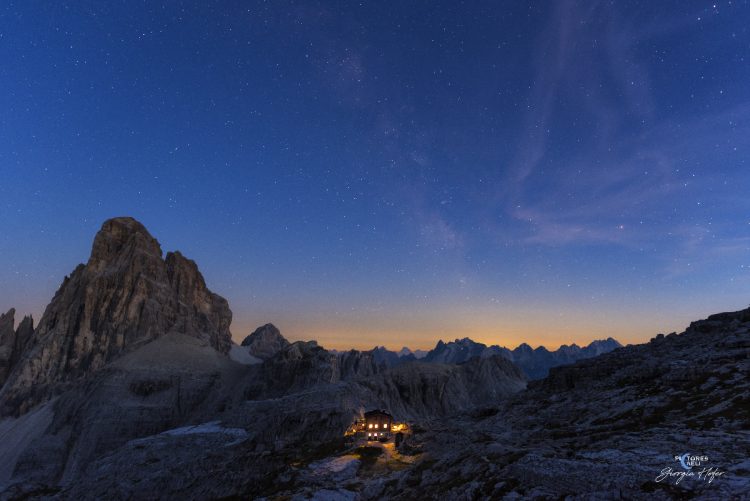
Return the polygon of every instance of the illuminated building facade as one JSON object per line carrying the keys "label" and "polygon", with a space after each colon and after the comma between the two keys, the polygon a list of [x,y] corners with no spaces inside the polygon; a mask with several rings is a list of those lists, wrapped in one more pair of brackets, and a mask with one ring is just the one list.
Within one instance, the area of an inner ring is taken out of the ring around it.
{"label": "illuminated building facade", "polygon": [[385,411],[381,410],[374,410],[365,413],[365,435],[368,440],[388,440],[391,436],[391,430],[393,423],[393,417]]}

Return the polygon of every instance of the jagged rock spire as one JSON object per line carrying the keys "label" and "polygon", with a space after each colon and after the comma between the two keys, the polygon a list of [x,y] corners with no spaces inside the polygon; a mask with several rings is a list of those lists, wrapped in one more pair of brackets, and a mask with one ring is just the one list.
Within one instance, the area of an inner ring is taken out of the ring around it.
{"label": "jagged rock spire", "polygon": [[14,323],[15,309],[11,308],[6,314],[0,314],[0,385],[3,384],[11,367],[11,362],[15,344],[15,336]]}
{"label": "jagged rock spire", "polygon": [[231,315],[227,301],[209,290],[195,263],[175,251],[163,259],[160,245],[141,223],[130,217],[121,217],[105,221],[95,238],[87,265],[80,265],[64,281],[46,310],[35,332],[35,342],[12,371],[0,393],[1,413],[19,413],[53,394],[58,383],[77,379],[99,369],[120,354],[170,332],[177,332],[201,339],[222,353],[227,353],[231,345],[230,323]]}
{"label": "jagged rock spire", "polygon": [[11,308],[7,313],[0,315],[0,387],[2,387],[11,372],[21,357],[23,353],[29,344],[34,333],[33,320],[31,316],[26,316],[14,331],[15,317],[15,309]]}

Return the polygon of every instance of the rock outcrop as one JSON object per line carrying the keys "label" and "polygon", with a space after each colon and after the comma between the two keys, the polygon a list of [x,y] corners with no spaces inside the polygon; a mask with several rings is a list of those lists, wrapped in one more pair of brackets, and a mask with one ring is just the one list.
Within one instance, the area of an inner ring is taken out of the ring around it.
{"label": "rock outcrop", "polygon": [[272,398],[309,389],[316,386],[354,380],[375,375],[386,369],[376,363],[371,352],[362,352],[354,350],[340,353],[331,353],[320,346],[314,341],[298,341],[286,347],[257,367],[253,367],[253,371],[248,378],[248,384],[245,390],[245,397],[252,400]]}
{"label": "rock outcrop", "polygon": [[347,380],[370,377],[386,370],[389,366],[378,359],[374,351],[363,351],[351,350],[337,354],[336,361],[340,380]]}
{"label": "rock outcrop", "polygon": [[0,315],[0,387],[2,387],[10,373],[31,341],[34,331],[33,320],[31,316],[26,316],[14,331],[15,317],[15,309],[11,308],[7,313]]}
{"label": "rock outcrop", "polygon": [[15,309],[11,309],[6,313],[0,315],[0,386],[3,384],[11,367],[11,361],[16,341],[15,326]]}
{"label": "rock outcrop", "polygon": [[281,334],[278,328],[269,323],[258,328],[241,342],[241,346],[245,347],[251,355],[262,360],[267,360],[285,348],[290,344]]}
{"label": "rock outcrop", "polygon": [[465,363],[456,365],[418,362],[406,363],[384,372],[377,377],[358,379],[357,383],[371,392],[371,407],[384,408],[402,419],[419,421],[462,413],[470,412],[475,409],[495,405],[526,388],[526,380],[519,368],[505,358],[498,356],[482,358],[474,358]]}
{"label": "rock outcrop", "polygon": [[34,329],[34,324],[33,319],[30,315],[24,317],[17,327],[15,334],[15,341],[13,353],[11,360],[11,369],[16,365],[25,351],[26,351],[33,341]]}
{"label": "rock outcrop", "polygon": [[49,397],[68,383],[98,370],[122,353],[133,349],[170,332],[185,334],[199,339],[220,352],[227,353],[231,345],[231,313],[226,300],[208,290],[196,264],[177,253],[170,253],[163,259],[160,245],[138,221],[123,217],[106,221],[96,236],[88,263],[79,265],[64,281],[47,308],[34,333],[34,343],[20,358],[0,392],[1,414],[22,413],[35,404]]}

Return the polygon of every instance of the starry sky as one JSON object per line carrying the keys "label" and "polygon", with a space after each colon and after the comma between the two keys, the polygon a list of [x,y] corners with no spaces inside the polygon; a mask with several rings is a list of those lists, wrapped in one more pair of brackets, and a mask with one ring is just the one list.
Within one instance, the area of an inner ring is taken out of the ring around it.
{"label": "starry sky", "polygon": [[624,343],[644,342],[658,332],[681,331],[689,322],[715,312],[744,308],[750,303],[750,10],[747,1],[363,2],[132,1],[122,2],[5,1],[0,9],[0,307],[39,317],[65,275],[88,257],[93,236],[106,218],[129,214],[144,223],[167,251],[177,249],[197,261],[211,289],[227,298],[234,313],[232,332],[238,341],[260,324],[273,321],[289,339],[315,339],[328,348],[431,347],[438,340],[462,337],[514,347],[522,342],[550,347],[612,336]]}

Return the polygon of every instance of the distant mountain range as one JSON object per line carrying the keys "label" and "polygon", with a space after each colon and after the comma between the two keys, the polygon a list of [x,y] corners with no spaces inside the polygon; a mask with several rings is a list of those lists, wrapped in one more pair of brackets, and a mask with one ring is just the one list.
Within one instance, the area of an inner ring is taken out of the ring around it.
{"label": "distant mountain range", "polygon": [[458,364],[476,357],[482,358],[497,355],[503,356],[521,368],[528,378],[532,380],[546,377],[550,368],[573,363],[579,360],[596,356],[609,352],[623,346],[617,341],[610,337],[604,340],[597,340],[584,347],[580,347],[575,344],[561,346],[558,350],[550,351],[543,346],[533,349],[525,342],[513,350],[496,345],[490,346],[465,338],[446,343],[439,341],[436,347],[425,356],[425,361],[430,362]]}
{"label": "distant mountain range", "polygon": [[[525,342],[512,350],[496,345],[488,346],[468,338],[458,339],[446,343],[440,340],[432,351],[414,350],[404,347],[396,353],[382,346],[366,351],[371,353],[375,362],[386,367],[393,367],[408,362],[419,360],[429,363],[460,364],[475,358],[484,358],[499,355],[515,363],[531,381],[546,377],[552,367],[570,364],[582,359],[590,358],[609,352],[623,346],[616,340],[610,337],[603,340],[596,340],[583,347],[574,344],[561,346],[558,350],[550,351],[543,346],[533,349]],[[328,350],[335,354],[347,353],[334,350]]]}

